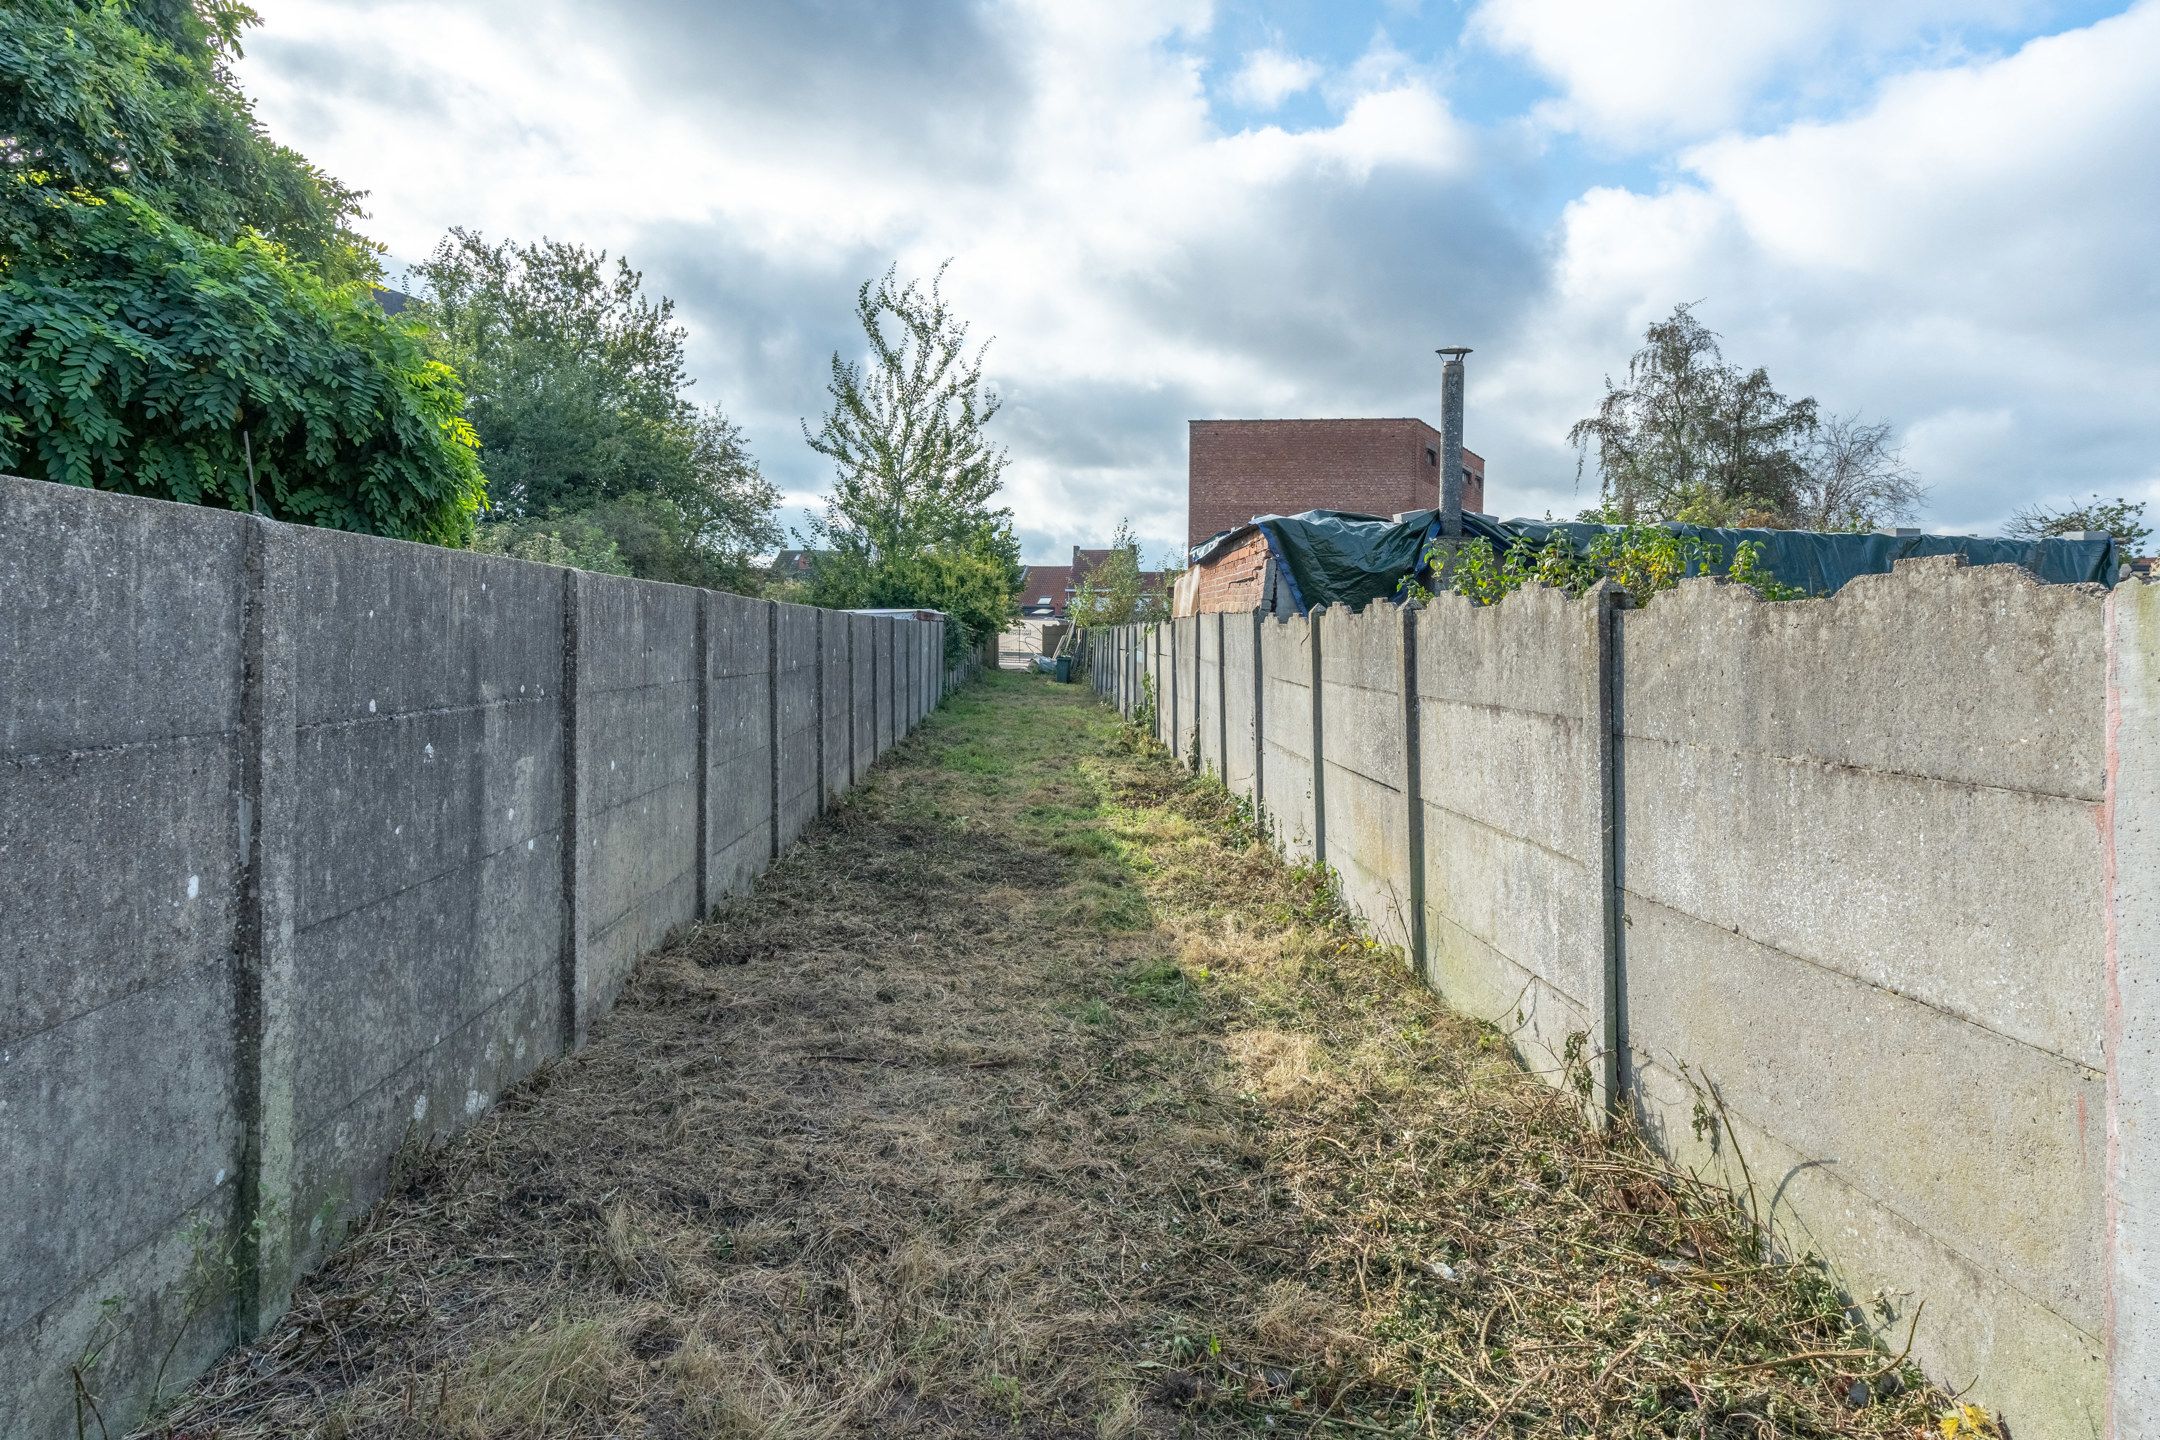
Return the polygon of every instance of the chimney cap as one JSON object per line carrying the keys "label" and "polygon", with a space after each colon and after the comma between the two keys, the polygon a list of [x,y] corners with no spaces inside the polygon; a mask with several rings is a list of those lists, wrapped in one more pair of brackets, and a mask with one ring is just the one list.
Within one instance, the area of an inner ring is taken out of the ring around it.
{"label": "chimney cap", "polygon": [[1453,359],[1458,359],[1472,352],[1471,347],[1443,347],[1436,350],[1435,353]]}

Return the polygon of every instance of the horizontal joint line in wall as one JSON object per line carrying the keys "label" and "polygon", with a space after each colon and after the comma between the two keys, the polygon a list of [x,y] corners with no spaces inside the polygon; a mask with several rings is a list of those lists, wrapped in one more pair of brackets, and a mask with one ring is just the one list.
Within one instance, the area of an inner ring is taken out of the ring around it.
{"label": "horizontal joint line in wall", "polygon": [[1744,750],[1621,731],[1614,738],[1619,745],[1656,745],[1671,749],[1694,751],[1737,759],[1751,759],[1803,769],[1847,772],[1922,783],[1952,789],[1966,789],[2018,795],[2085,806],[2101,804],[2104,797],[2098,794],[2074,794],[1965,779],[1952,779],[1920,772],[1821,757],[1788,755],[1760,750]]}
{"label": "horizontal joint line in wall", "polygon": [[640,694],[650,691],[695,687],[698,678],[692,674],[675,679],[642,681],[631,684],[609,686],[587,685],[580,681],[580,700],[607,696]]}
{"label": "horizontal joint line in wall", "polygon": [[[1466,926],[1444,911],[1436,908],[1435,902],[1428,901],[1425,907],[1428,921],[1437,920],[1445,927],[1486,948],[1526,980],[1548,991],[1573,1010],[1587,1025],[1589,1013],[1587,1005],[1575,997],[1557,981],[1521,960],[1495,941]],[[1495,1023],[1490,1017],[1472,1017]]]}
{"label": "horizontal joint line in wall", "polygon": [[[1977,1271],[1989,1275],[2091,1342],[2097,1352],[2106,1350],[2099,1337],[2044,1298],[2031,1292],[2019,1281],[1963,1249],[1960,1245],[1912,1219],[1895,1205],[1848,1176],[1837,1162],[1814,1162],[1811,1168],[1834,1183],[1891,1215],[1915,1233],[1961,1259]],[[1779,1139],[1758,1118],[1720,1095],[1721,1109],[1745,1120],[1757,1133],[1758,1138],[1771,1139],[1789,1149],[1796,1148]],[[1645,1052],[1639,1063],[1630,1057],[1633,1068],[1658,1070],[1683,1086],[1688,1083]]]}
{"label": "horizontal joint line in wall", "polygon": [[1438,710],[1457,709],[1483,713],[1518,716],[1551,722],[1562,726],[1595,728],[1595,718],[1591,716],[1562,714],[1553,711],[1439,696],[1419,694],[1420,707]]}
{"label": "horizontal joint line in wall", "polygon": [[17,1033],[0,1030],[0,1045],[12,1047],[33,1041],[99,1013],[105,1009],[182,979],[213,977],[222,980],[230,977],[233,958],[228,950],[219,950],[192,963],[158,971],[143,978],[140,983],[37,1028]]}
{"label": "horizontal joint line in wall", "polygon": [[[589,818],[594,821],[610,816],[627,807],[674,789],[695,788],[695,775],[682,779],[668,780],[619,800],[612,801],[603,808],[596,807],[589,812]],[[581,828],[588,816],[581,812]]]}
{"label": "horizontal joint line in wall", "polygon": [[367,726],[410,720],[483,713],[490,710],[505,710],[525,706],[544,706],[560,703],[560,692],[550,694],[513,696],[480,701],[392,710],[326,719],[296,721],[294,734],[304,737],[323,732],[351,730]]}
{"label": "horizontal joint line in wall", "polygon": [[1574,856],[1545,844],[1429,798],[1429,792],[1423,803],[1427,813],[1449,816],[1490,834],[1519,843],[1580,870],[1596,873],[1602,870],[1602,861]]}
{"label": "horizontal joint line in wall", "polygon": [[[588,929],[587,936],[589,940],[603,939],[635,916],[642,902],[664,892],[670,887],[688,878],[694,878],[696,866],[694,861],[663,878],[658,884],[642,891],[616,913]],[[691,923],[698,923],[704,917],[692,915]]]}
{"label": "horizontal joint line in wall", "polygon": [[490,859],[514,853],[528,840],[551,838],[560,843],[561,829],[559,824],[555,827],[515,837],[509,844],[490,850],[458,857],[454,862],[423,877],[335,912],[295,923],[294,934],[296,939],[324,926],[348,917],[391,902],[466,868],[483,864]]}
{"label": "horizontal joint line in wall", "polygon": [[[442,1032],[442,1040],[405,1052],[392,1067],[342,1099],[334,1110],[296,1131],[296,1143],[317,1138],[334,1127],[343,1116],[363,1102],[389,1086],[408,1071],[418,1059],[433,1052],[447,1048],[452,1040],[542,982],[554,983],[560,974],[553,963],[529,973],[492,1000],[456,1020]],[[489,1097],[491,1105],[502,1096]]]}
{"label": "horizontal joint line in wall", "polygon": [[[79,1279],[12,1329],[0,1331],[0,1350],[13,1351],[18,1341],[40,1327],[54,1311],[76,1297],[103,1288],[101,1282],[106,1275],[141,1252],[167,1238],[180,1220],[203,1208],[205,1203],[221,1191],[236,1188],[229,1182],[211,1186],[197,1193],[190,1201],[154,1222],[149,1232],[140,1239],[124,1246],[105,1259],[95,1274],[85,1279]],[[227,1167],[237,1173],[238,1166]]]}
{"label": "horizontal joint line in wall", "polygon": [[1739,938],[1792,962],[1934,1011],[1953,1021],[1967,1025],[2025,1049],[2050,1058],[2097,1082],[2105,1077],[2102,1069],[2032,1041],[2010,1034],[1980,1018],[1924,998],[1910,990],[1897,989],[1815,959],[1792,952],[1736,926],[1721,925],[1641,891],[1625,886],[1621,892],[1624,911],[1630,902],[1639,902],[1719,935]]}
{"label": "horizontal joint line in wall", "polygon": [[127,754],[137,750],[152,751],[176,748],[205,741],[216,741],[227,747],[237,747],[246,736],[246,731],[237,729],[187,733],[116,742],[112,744],[40,751],[27,751],[0,756],[0,767],[25,768],[46,764],[99,759]]}

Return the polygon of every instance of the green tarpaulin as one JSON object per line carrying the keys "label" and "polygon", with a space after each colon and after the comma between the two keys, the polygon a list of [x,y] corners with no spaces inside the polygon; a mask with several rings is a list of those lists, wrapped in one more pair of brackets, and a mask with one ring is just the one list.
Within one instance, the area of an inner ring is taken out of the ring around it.
{"label": "green tarpaulin", "polygon": [[[1662,528],[1704,539],[1728,560],[1743,541],[1760,544],[1762,567],[1777,580],[1819,596],[1831,594],[1854,576],[1889,572],[1897,558],[1961,554],[1973,565],[2018,564],[2048,583],[2115,583],[2123,559],[2114,539],[2029,541],[1965,536],[1859,534],[1703,527],[1673,524]],[[1375,599],[1393,598],[1405,578],[1419,573],[1426,542],[1438,533],[1437,511],[1412,512],[1399,521],[1338,511],[1316,510],[1293,516],[1263,517],[1252,523],[1265,534],[1293,609],[1302,612],[1324,605],[1362,606]],[[1564,536],[1577,554],[1583,554],[1596,536],[1612,528],[1581,522],[1502,521],[1466,513],[1464,534],[1486,538],[1498,549],[1518,542],[1541,546],[1555,533]],[[1196,547],[1191,557],[1197,564],[1227,541],[1246,532],[1241,528]]]}

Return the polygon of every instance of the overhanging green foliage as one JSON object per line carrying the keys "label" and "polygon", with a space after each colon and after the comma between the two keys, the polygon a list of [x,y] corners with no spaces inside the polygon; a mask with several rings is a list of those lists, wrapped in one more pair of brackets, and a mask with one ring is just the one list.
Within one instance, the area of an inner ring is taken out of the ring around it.
{"label": "overhanging green foliage", "polygon": [[123,190],[102,199],[35,188],[19,178],[0,185],[37,243],[0,261],[0,470],[71,484],[263,513],[281,519],[454,546],[468,539],[485,489],[456,375],[427,354],[415,332],[377,307],[363,281],[331,285],[272,242],[250,234],[226,244],[177,224]]}

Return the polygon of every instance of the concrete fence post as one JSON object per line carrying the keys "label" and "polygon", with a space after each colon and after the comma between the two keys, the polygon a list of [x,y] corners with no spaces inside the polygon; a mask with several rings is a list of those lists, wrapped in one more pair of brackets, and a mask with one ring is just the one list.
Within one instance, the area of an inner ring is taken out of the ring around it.
{"label": "concrete fence post", "polygon": [[1218,610],[1215,615],[1218,690],[1217,699],[1218,740],[1217,759],[1221,779],[1227,788],[1229,779],[1228,758],[1227,691],[1227,663],[1226,650],[1227,614]]}
{"label": "concrete fence post", "polygon": [[239,1105],[244,1129],[234,1213],[239,1328],[246,1339],[260,1335],[286,1310],[292,1282],[296,1040],[294,831],[297,806],[297,736],[293,633],[297,596],[295,547],[289,530],[257,518],[249,528],[244,693],[245,874],[235,1004]]}
{"label": "concrete fence post", "polygon": [[584,578],[580,570],[563,571],[563,662],[560,694],[563,788],[562,854],[563,858],[563,918],[559,974],[564,1049],[566,1053],[583,1044],[587,1028],[585,998],[588,988],[589,961],[586,916],[590,869],[589,845],[584,834],[586,759],[590,739],[581,718],[581,628]]}
{"label": "concrete fence post", "polygon": [[769,859],[777,861],[782,850],[780,701],[781,675],[779,641],[779,602],[766,601],[767,656],[766,660],[769,776]]}
{"label": "concrete fence post", "polygon": [[858,699],[855,682],[856,626],[852,616],[842,612],[840,618],[846,639],[847,707],[848,767],[849,783],[851,787],[859,781],[862,770],[858,737],[859,726],[856,722],[856,706]]}
{"label": "concrete fence post", "polygon": [[1180,649],[1177,623],[1174,618],[1165,623],[1168,633],[1167,656],[1167,670],[1169,694],[1167,736],[1167,743],[1174,759],[1182,763],[1182,728],[1179,722],[1180,675],[1179,671]]}
{"label": "concrete fence post", "polygon": [[1265,617],[1257,608],[1250,617],[1252,633],[1252,677],[1253,685],[1251,707],[1252,723],[1253,774],[1252,779],[1254,815],[1263,817],[1265,804],[1264,762],[1265,750],[1264,711],[1265,689],[1264,633]]}
{"label": "concrete fence post", "polygon": [[828,732],[825,697],[827,626],[827,611],[821,608],[814,610],[814,689],[813,702],[816,719],[816,756],[814,772],[818,792],[817,809],[820,813],[826,808],[830,791],[828,771]]}
{"label": "concrete fence post", "polygon": [[2102,820],[2107,908],[2103,916],[2103,994],[2107,1172],[2104,1190],[2106,1289],[2102,1337],[2108,1352],[2107,1436],[2112,1440],[2152,1440],[2160,1435],[2160,880],[2160,728],[2160,585],[2131,581],[2116,586],[2107,600],[2107,693]]}
{"label": "concrete fence post", "polygon": [[1323,700],[1322,639],[1326,607],[1318,607],[1308,613],[1309,697],[1311,716],[1310,750],[1312,778],[1313,818],[1312,848],[1314,865],[1327,866]]}
{"label": "concrete fence post", "polygon": [[1592,1059],[1593,1113],[1603,1125],[1612,1123],[1626,1100],[1628,1043],[1625,967],[1623,780],[1621,761],[1622,690],[1619,593],[1611,584],[1600,584],[1589,593],[1586,622],[1593,628],[1592,651],[1595,656],[1594,707],[1602,894],[1600,984],[1589,1000],[1597,1007],[1596,1054]]}
{"label": "concrete fence post", "polygon": [[1398,607],[1401,630],[1401,662],[1399,674],[1404,768],[1402,790],[1405,812],[1406,887],[1408,910],[1406,929],[1411,969],[1429,983],[1430,974],[1425,897],[1426,876],[1424,808],[1422,802],[1422,742],[1417,647],[1420,609],[1413,601]]}
{"label": "concrete fence post", "polygon": [[696,915],[701,921],[711,914],[712,903],[709,878],[711,829],[713,821],[710,782],[712,715],[711,679],[712,659],[712,611],[716,602],[712,590],[698,591],[695,633],[695,708],[697,727],[695,774],[696,815],[694,903]]}

